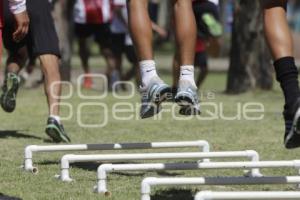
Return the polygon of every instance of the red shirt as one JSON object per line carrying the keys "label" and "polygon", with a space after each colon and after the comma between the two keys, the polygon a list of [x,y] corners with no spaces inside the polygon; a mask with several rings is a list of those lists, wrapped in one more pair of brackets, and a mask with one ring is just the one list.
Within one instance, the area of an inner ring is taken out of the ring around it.
{"label": "red shirt", "polygon": [[201,53],[205,51],[206,51],[206,47],[205,40],[201,38],[198,37],[197,39],[195,52],[197,53]]}
{"label": "red shirt", "polygon": [[76,3],[74,9],[74,19],[76,23],[85,24],[101,24],[110,22],[112,17],[112,0],[76,0]]}
{"label": "red shirt", "polygon": [[0,27],[2,30],[3,26],[3,0],[0,0]]}

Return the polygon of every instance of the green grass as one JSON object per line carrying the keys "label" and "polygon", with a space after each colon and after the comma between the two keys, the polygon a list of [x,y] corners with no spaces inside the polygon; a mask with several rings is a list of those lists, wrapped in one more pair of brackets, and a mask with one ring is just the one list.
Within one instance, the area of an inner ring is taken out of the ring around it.
{"label": "green grass", "polygon": [[[224,104],[224,115],[229,116],[235,115],[236,103],[259,102],[265,106],[265,116],[263,120],[257,121],[236,120],[232,121],[225,121],[220,119],[211,121],[205,121],[194,118],[186,121],[175,121],[168,113],[164,113],[161,120],[152,120],[154,119],[122,121],[114,120],[110,111],[108,115],[108,125],[102,128],[80,128],[77,123],[76,115],[70,120],[64,122],[65,127],[72,138],[72,143],[103,143],[126,142],[175,141],[199,140],[203,139],[209,141],[214,151],[248,150],[253,149],[259,152],[262,160],[293,160],[298,158],[299,150],[288,151],[283,148],[283,134],[284,128],[281,114],[283,102],[283,98],[277,84],[273,91],[256,91],[236,96],[230,96],[223,94],[226,83],[226,74],[210,74],[203,88],[204,92],[214,92],[216,99],[210,100],[203,98],[204,102],[215,102]],[[59,159],[65,153],[41,153],[34,156],[40,172],[37,176],[24,172],[19,168],[23,161],[23,150],[26,145],[33,144],[48,144],[43,140],[47,139],[44,130],[47,116],[46,101],[41,88],[34,90],[21,90],[18,97],[18,107],[12,115],[0,111],[0,144],[1,148],[0,159],[0,192],[6,195],[20,197],[26,200],[55,200],[108,199],[92,193],[92,187],[96,181],[96,164],[77,165],[72,167],[71,176],[77,181],[70,183],[63,183],[55,179],[54,175],[59,173]],[[242,175],[242,170],[205,170],[201,171],[186,171],[162,173],[150,172],[113,174],[109,176],[109,187],[112,192],[112,197],[108,198],[118,200],[135,200],[140,198],[140,182],[144,177],[153,176],[176,176],[181,177],[227,175]],[[153,200],[190,200],[196,190],[206,189],[217,190],[270,190],[274,189],[287,190],[293,190],[294,186],[231,186],[227,187],[195,187],[155,188],[153,195]],[[88,108],[84,110],[82,119],[86,122],[96,122],[104,117],[100,109]],[[266,175],[295,175],[297,171],[290,169],[263,170]],[[111,96],[101,101],[91,100],[87,102],[102,102],[107,104],[110,109],[114,103],[120,101]],[[72,103],[75,111],[79,104],[86,101],[81,99],[75,94],[70,100],[64,102]],[[130,102],[134,104],[140,101],[137,94]],[[205,107],[203,111],[205,116],[210,107]],[[63,116],[67,115],[67,108],[62,111]],[[170,82],[170,75],[163,78]],[[86,93],[96,95],[94,90]],[[133,152],[149,152],[147,151],[129,151]],[[191,151],[189,148],[180,151]],[[88,152],[78,152],[86,154]]]}

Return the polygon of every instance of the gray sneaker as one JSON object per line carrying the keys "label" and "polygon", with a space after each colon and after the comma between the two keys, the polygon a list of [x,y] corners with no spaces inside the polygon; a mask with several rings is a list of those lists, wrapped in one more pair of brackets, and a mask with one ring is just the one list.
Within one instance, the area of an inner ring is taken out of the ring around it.
{"label": "gray sneaker", "polygon": [[182,115],[200,115],[201,111],[200,113],[199,98],[197,92],[197,88],[190,83],[189,81],[180,81],[179,83],[179,87],[177,93],[175,97],[175,101],[181,108],[179,112]]}
{"label": "gray sneaker", "polygon": [[141,89],[142,99],[142,103],[141,107],[140,116],[143,119],[151,117],[157,114],[161,111],[161,103],[166,100],[167,100],[171,93],[171,88],[167,85],[158,77],[154,77],[151,81],[148,87],[142,88]]}

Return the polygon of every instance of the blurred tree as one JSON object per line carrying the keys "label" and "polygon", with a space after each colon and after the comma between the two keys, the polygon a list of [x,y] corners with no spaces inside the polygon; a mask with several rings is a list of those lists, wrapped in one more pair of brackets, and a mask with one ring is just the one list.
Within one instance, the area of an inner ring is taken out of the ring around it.
{"label": "blurred tree", "polygon": [[259,0],[255,0],[251,1],[247,0],[234,1],[235,12],[234,10],[234,20],[232,30],[232,34],[230,60],[230,65],[228,73],[227,87],[226,92],[230,94],[236,94],[246,92],[252,89],[257,88],[268,90],[272,89],[273,81],[273,69],[271,65],[271,56],[266,43],[263,31],[263,19]]}

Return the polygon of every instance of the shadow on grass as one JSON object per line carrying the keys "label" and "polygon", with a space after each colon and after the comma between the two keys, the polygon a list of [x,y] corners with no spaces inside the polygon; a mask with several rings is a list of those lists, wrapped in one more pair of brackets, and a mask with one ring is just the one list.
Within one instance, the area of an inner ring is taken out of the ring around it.
{"label": "shadow on grass", "polygon": [[23,200],[21,198],[8,196],[1,193],[0,194],[0,200]]}
{"label": "shadow on grass", "polygon": [[193,197],[192,191],[188,190],[171,189],[169,190],[159,191],[154,195],[151,196],[151,199],[154,200],[191,200],[195,199]]}
{"label": "shadow on grass", "polygon": [[59,163],[59,161],[51,161],[47,160],[45,161],[37,162],[38,165],[58,165]]}
{"label": "shadow on grass", "polygon": [[89,171],[97,171],[97,168],[103,163],[91,162],[86,162],[82,163],[74,163],[71,165],[73,168],[77,168]]}
{"label": "shadow on grass", "polygon": [[2,137],[2,139],[11,137],[20,138],[30,139],[45,140],[42,138],[37,136],[21,133],[19,131],[15,130],[0,130],[0,140]]}
{"label": "shadow on grass", "polygon": [[166,177],[175,176],[179,176],[185,174],[183,173],[173,173],[175,172],[171,173],[173,172],[161,171],[157,171],[157,174],[161,176],[168,176]]}
{"label": "shadow on grass", "polygon": [[[72,167],[81,169],[89,171],[97,171],[98,167],[102,165],[102,164],[106,164],[107,163],[93,162],[84,162],[80,163],[72,163]],[[129,164],[129,163],[123,162],[120,162],[116,163],[112,163],[115,164]],[[136,164],[136,162],[130,162],[131,165],[132,164]]]}

